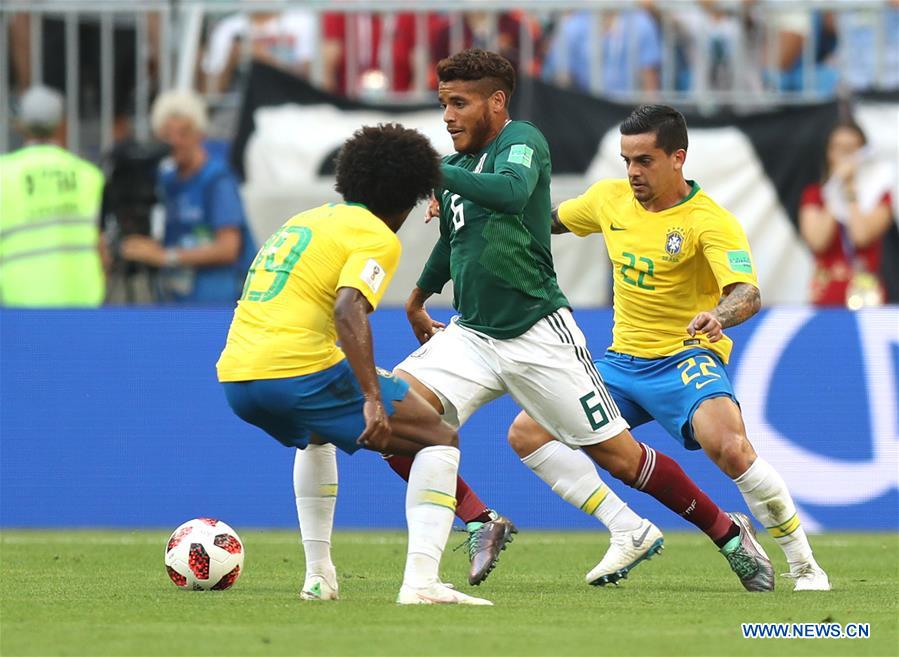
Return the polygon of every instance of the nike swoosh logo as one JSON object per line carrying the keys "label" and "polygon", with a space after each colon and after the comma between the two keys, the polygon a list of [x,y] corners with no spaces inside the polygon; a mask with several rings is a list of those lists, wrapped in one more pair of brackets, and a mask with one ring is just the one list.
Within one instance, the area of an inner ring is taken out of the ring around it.
{"label": "nike swoosh logo", "polygon": [[695,385],[696,389],[700,389],[706,385],[716,380],[718,377],[710,379],[709,379],[703,382],[697,382]]}
{"label": "nike swoosh logo", "polygon": [[648,525],[644,530],[642,534],[640,535],[639,540],[632,536],[631,538],[633,547],[638,548],[641,546],[650,530]]}
{"label": "nike swoosh logo", "polygon": [[613,231],[621,231],[626,230],[626,229],[622,227],[618,227],[613,224],[610,224],[610,229]]}

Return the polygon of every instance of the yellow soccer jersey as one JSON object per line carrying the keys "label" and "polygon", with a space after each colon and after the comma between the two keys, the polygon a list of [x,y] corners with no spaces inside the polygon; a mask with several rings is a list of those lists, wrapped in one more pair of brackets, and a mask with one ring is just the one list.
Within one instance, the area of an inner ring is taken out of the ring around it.
{"label": "yellow soccer jersey", "polygon": [[345,286],[358,289],[375,309],[383,296],[397,267],[401,251],[400,240],[390,228],[363,206],[352,204],[328,204],[293,216],[263,245],[251,266],[230,327],[225,348],[217,364],[218,379],[223,382],[294,377],[319,372],[346,358],[338,345],[333,311],[338,289]]}
{"label": "yellow soccer jersey", "polygon": [[698,312],[713,310],[727,285],[743,282],[758,286],[755,270],[747,238],[736,218],[718,205],[693,182],[691,194],[680,204],[660,212],[649,212],[636,200],[627,180],[605,180],[592,185],[582,196],[562,203],[558,210],[559,219],[578,236],[601,232],[613,267],[614,321],[612,350],[643,358],[667,357],[689,348],[700,347],[713,351],[727,363],[733,343],[727,336],[714,344],[701,334],[692,339],[685,329]]}

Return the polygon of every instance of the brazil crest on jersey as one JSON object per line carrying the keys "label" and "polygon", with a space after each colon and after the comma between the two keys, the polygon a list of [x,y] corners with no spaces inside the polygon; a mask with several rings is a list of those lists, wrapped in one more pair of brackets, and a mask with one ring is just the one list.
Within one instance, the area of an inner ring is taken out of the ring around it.
{"label": "brazil crest on jersey", "polygon": [[733,343],[727,336],[713,344],[703,335],[690,336],[685,329],[696,314],[714,309],[727,285],[741,282],[759,286],[746,234],[734,216],[719,206],[691,180],[692,191],[682,202],[661,212],[648,212],[635,198],[627,180],[604,180],[593,185],[580,197],[563,202],[558,209],[559,219],[574,233],[581,236],[601,231],[613,266],[614,321],[612,350],[643,358],[667,357],[687,349],[699,347],[714,351],[726,364]]}
{"label": "brazil crest on jersey", "polygon": [[557,283],[550,247],[551,225],[550,177],[551,164],[547,142],[537,128],[527,121],[508,122],[493,141],[477,154],[454,154],[444,159],[442,187],[435,191],[440,204],[440,236],[418,282],[420,289],[437,294],[450,278],[454,285],[454,306],[460,314],[459,324],[498,339],[508,339],[521,335],[543,317],[569,304]]}
{"label": "brazil crest on jersey", "polygon": [[295,377],[323,371],[346,358],[338,346],[334,315],[334,305],[339,287],[358,289],[375,309],[381,300],[397,267],[401,251],[400,240],[387,225],[362,205],[341,203],[325,205],[299,214],[288,220],[261,248],[251,266],[217,367],[219,382]]}

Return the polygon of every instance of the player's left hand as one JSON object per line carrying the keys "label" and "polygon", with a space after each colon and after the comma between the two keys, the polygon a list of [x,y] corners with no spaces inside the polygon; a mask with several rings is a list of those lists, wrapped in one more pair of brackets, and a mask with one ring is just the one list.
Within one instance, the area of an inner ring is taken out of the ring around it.
{"label": "player's left hand", "polygon": [[161,267],[165,265],[166,259],[165,248],[157,241],[145,236],[133,235],[123,239],[120,249],[121,256],[127,260],[139,262],[155,267]]}
{"label": "player's left hand", "polygon": [[407,310],[407,318],[415,336],[418,340],[420,344],[424,344],[440,330],[446,327],[445,323],[437,321],[431,318],[424,306],[411,310]]}
{"label": "player's left hand", "polygon": [[710,312],[701,312],[693,318],[687,327],[688,334],[693,337],[699,332],[707,336],[711,344],[720,340],[724,337],[722,324],[714,314]]}

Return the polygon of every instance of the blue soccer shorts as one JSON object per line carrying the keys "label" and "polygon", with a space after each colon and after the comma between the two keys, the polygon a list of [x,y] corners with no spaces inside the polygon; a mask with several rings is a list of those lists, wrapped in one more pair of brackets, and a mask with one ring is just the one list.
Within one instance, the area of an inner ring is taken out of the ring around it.
{"label": "blue soccer shorts", "polygon": [[727,397],[738,403],[724,365],[716,354],[706,349],[690,349],[669,357],[653,359],[640,358],[608,350],[602,358],[594,361],[607,387],[623,416],[633,428],[654,419],[688,450],[702,449],[693,436],[692,417],[702,401],[716,397]]}
{"label": "blue soccer shorts", "polygon": [[[241,419],[260,428],[286,446],[303,449],[308,445],[311,434],[315,434],[350,455],[362,447],[356,442],[365,427],[363,411],[364,399],[357,380],[346,360],[315,374],[279,379],[266,379],[222,383],[229,405]],[[387,414],[391,416],[394,412],[393,402],[404,399],[409,388],[407,383],[379,369],[379,379],[382,398]]]}

